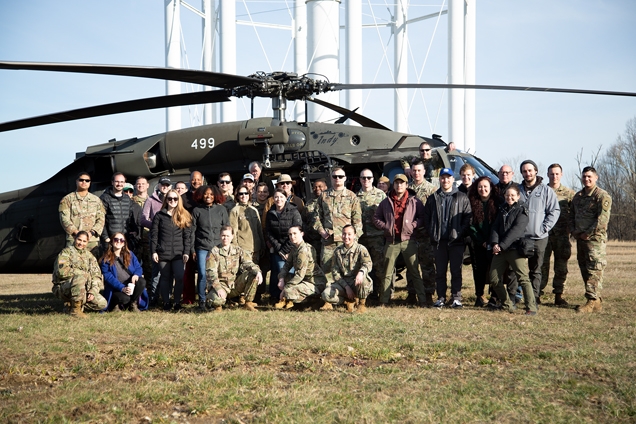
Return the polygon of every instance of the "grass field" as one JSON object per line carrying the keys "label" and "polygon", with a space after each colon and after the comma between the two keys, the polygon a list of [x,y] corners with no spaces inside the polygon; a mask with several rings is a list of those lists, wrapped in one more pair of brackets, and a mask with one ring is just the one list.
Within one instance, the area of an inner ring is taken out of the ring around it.
{"label": "grass field", "polygon": [[[371,309],[364,315],[347,314],[341,309],[331,312],[263,311],[256,313],[234,310],[213,314],[147,312],[140,314],[92,314],[84,321],[61,314],[62,304],[50,295],[50,275],[0,275],[0,422],[399,422],[630,422],[636,422],[636,325],[634,302],[636,295],[636,243],[609,243],[604,291],[604,311],[596,315],[578,315],[573,308],[583,302],[583,284],[575,261],[571,259],[566,298],[572,306],[564,309],[543,304],[536,318],[467,307],[460,311],[406,308]],[[475,303],[469,268],[465,267],[464,304]],[[547,294],[543,303],[551,302],[554,296]]]}

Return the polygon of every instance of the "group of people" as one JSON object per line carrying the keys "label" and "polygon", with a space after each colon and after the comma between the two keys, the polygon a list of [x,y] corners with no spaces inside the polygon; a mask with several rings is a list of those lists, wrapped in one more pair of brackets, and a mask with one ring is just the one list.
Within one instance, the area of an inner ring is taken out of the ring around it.
{"label": "group of people", "polygon": [[[460,168],[461,184],[455,185],[455,171],[437,163],[427,142],[421,143],[418,157],[403,160],[403,173],[380,177],[376,188],[372,171],[364,168],[357,177],[361,186],[357,194],[346,188],[347,174],[338,166],[331,169],[331,189],[322,178],[313,182],[313,200],[307,204],[294,191],[294,180],[287,174],[278,175],[275,185],[262,172],[261,164],[253,161],[235,189],[230,174],[221,172],[215,185],[204,185],[204,176],[196,170],[190,175],[190,186],[162,177],[150,195],[148,180],[140,176],[132,187],[121,173],[114,173],[111,186],[98,198],[89,192],[90,174],[83,172],[76,177],[77,190],[62,199],[59,211],[68,242],[56,261],[52,289],[74,316],[83,316],[83,309],[118,311],[126,309],[137,311],[154,306],[179,312],[183,304],[198,302],[199,311],[220,310],[231,304],[254,312],[268,290],[271,305],[284,310],[303,303],[327,310],[343,303],[348,311],[365,312],[369,298],[381,307],[390,304],[400,254],[407,269],[408,302],[425,307],[462,308],[462,265],[468,250],[472,266],[477,306],[514,312],[518,298],[517,287],[521,286],[526,314],[535,315],[543,290],[547,285],[551,252],[555,257],[553,285],[556,305],[568,304],[563,297],[570,247],[570,235],[577,240],[578,261],[585,283],[587,304],[577,309],[582,312],[601,311],[600,297],[611,197],[596,185],[598,177],[592,166],[582,171],[583,189],[576,194],[560,184],[562,169],[557,163],[548,168],[549,185],[544,184],[534,161],[525,160],[520,167],[524,182],[516,184],[511,166],[501,166],[497,185],[488,176],[477,177],[469,163]],[[491,299],[485,300],[485,285],[490,285]],[[450,298],[448,294],[447,270],[450,266]]]}

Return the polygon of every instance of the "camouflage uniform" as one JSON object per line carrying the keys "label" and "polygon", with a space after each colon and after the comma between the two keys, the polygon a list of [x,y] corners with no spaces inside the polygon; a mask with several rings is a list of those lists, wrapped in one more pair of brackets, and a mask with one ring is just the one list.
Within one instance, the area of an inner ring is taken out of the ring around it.
{"label": "camouflage uniform", "polygon": [[335,249],[342,244],[342,230],[345,225],[350,224],[354,226],[358,237],[363,236],[362,220],[360,203],[356,195],[345,187],[338,192],[332,188],[322,193],[318,200],[316,209],[314,215],[315,221],[313,227],[317,232],[327,231],[330,235],[328,239],[321,238],[322,245],[321,264],[326,275],[330,275],[331,258]]}
{"label": "camouflage uniform", "polygon": [[62,226],[67,234],[67,248],[74,244],[73,232],[84,231],[90,233],[90,239],[86,248],[91,252],[99,246],[99,236],[102,234],[105,223],[105,211],[103,203],[100,198],[88,192],[83,198],[76,192],[72,192],[64,197],[60,202],[59,209],[60,221]]}
{"label": "camouflage uniform", "polygon": [[[433,247],[429,236],[424,227],[417,229],[416,236],[416,240],[418,244],[418,260],[420,267],[421,277],[424,283],[424,289],[427,294],[431,294],[435,293],[436,287],[435,278],[436,274]],[[425,180],[421,184],[417,185],[413,182],[407,187],[416,192],[416,197],[424,204],[426,204],[428,197],[438,189],[431,183]],[[412,282],[413,278],[407,273],[407,286],[409,294],[415,294],[415,290]]]}
{"label": "camouflage uniform", "polygon": [[[103,279],[101,271],[96,259],[87,248],[81,250],[73,246],[62,249],[55,262],[52,280],[53,285],[52,292],[57,298],[67,302],[81,302],[83,307],[97,311],[105,309],[108,303],[105,298],[101,296],[100,291],[103,287]],[[95,297],[89,302],[87,302],[87,294],[91,294]]]}
{"label": "camouflage uniform", "polygon": [[[319,296],[325,289],[327,281],[322,269],[316,262],[316,253],[313,247],[304,241],[298,246],[293,246],[278,276],[279,280],[283,277],[285,285],[282,293],[284,298],[295,303],[300,303],[309,297],[315,296]],[[289,272],[293,267],[294,271],[293,275]]]}
{"label": "camouflage uniform", "polygon": [[[594,300],[598,299],[602,288],[603,272],[607,263],[606,256],[607,228],[610,217],[612,200],[609,194],[595,185],[590,194],[585,193],[585,188],[574,195],[570,212],[570,226],[573,230],[572,234],[577,240],[577,259],[585,285],[585,298]],[[588,240],[578,239],[583,233],[589,236]]]}
{"label": "camouflage uniform", "polygon": [[[150,281],[152,278],[152,264],[149,243],[150,235],[150,231],[147,227],[140,226],[141,230],[141,238],[140,243],[143,272],[146,281]],[[148,198],[148,196],[144,197],[141,197],[138,195],[133,196],[133,201],[139,205],[143,209],[145,202]]]}
{"label": "camouflage uniform", "polygon": [[570,231],[568,227],[569,223],[571,203],[575,193],[570,189],[560,184],[559,188],[555,190],[561,211],[557,222],[554,227],[550,230],[548,241],[544,256],[544,261],[542,267],[542,276],[540,289],[541,293],[547,285],[549,279],[550,259],[552,253],[554,252],[554,266],[553,293],[558,294],[563,294],[568,271],[567,267],[567,263],[571,255]]}
{"label": "camouflage uniform", "polygon": [[[372,261],[368,250],[361,244],[355,242],[348,250],[345,245],[341,245],[336,249],[332,258],[332,263],[331,270],[334,282],[327,286],[321,296],[324,301],[334,304],[343,304],[346,297],[346,286],[348,286],[355,292],[358,299],[366,299],[373,289],[373,283],[369,274],[372,269]],[[362,285],[356,287],[355,282],[357,275],[361,270],[364,274],[364,281]]]}
{"label": "camouflage uniform", "polygon": [[[246,302],[253,302],[256,292],[257,287],[256,276],[260,272],[260,268],[251,259],[251,255],[248,255],[241,247],[231,244],[227,250],[219,246],[214,247],[210,252],[206,261],[206,279],[209,296],[208,302],[215,307],[225,305],[226,299],[244,295]],[[227,294],[225,298],[221,297],[218,293],[222,290]]]}
{"label": "camouflage uniform", "polygon": [[359,200],[362,214],[363,234],[357,241],[366,248],[370,254],[373,264],[373,272],[371,272],[371,276],[373,283],[373,292],[379,293],[382,286],[382,282],[384,278],[384,271],[383,267],[384,261],[384,251],[385,239],[383,230],[377,229],[373,223],[373,217],[380,202],[386,198],[385,193],[379,189],[374,187],[368,192],[360,190],[357,195]]}
{"label": "camouflage uniform", "polygon": [[306,219],[304,223],[304,235],[303,239],[308,243],[312,245],[316,251],[317,255],[317,261],[320,262],[320,255],[322,247],[321,237],[319,233],[313,228],[313,224],[315,221],[315,215],[317,207],[318,202],[318,198],[315,198],[305,206],[305,215]]}

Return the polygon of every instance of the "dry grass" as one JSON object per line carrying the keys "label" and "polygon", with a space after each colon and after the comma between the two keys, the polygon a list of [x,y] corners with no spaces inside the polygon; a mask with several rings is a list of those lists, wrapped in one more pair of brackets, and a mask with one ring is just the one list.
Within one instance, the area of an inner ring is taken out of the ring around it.
{"label": "dry grass", "polygon": [[[636,243],[610,243],[604,293],[605,308],[602,314],[579,316],[570,308],[541,307],[537,317],[488,312],[467,307],[460,311],[401,308],[371,309],[364,315],[349,315],[339,310],[333,313],[263,311],[257,314],[238,311],[201,315],[193,313],[94,314],[82,322],[60,314],[61,304],[50,295],[49,276],[0,276],[0,422],[70,421],[95,422],[143,422],[146,416],[154,422],[393,422],[485,422],[634,422],[636,418],[636,341],[633,301],[636,294]],[[576,263],[572,259],[566,297],[572,303],[583,303],[583,287]],[[466,267],[465,304],[473,304],[471,279]]]}

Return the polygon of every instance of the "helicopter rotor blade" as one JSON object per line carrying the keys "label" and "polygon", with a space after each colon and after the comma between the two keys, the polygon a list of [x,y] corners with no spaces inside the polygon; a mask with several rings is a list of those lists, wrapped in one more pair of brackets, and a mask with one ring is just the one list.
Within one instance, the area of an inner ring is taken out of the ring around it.
{"label": "helicopter rotor blade", "polygon": [[253,78],[213,72],[186,69],[136,66],[102,65],[94,64],[58,63],[32,62],[12,62],[0,61],[0,69],[45,71],[123,76],[178,81],[198,84],[222,88],[229,88],[256,83],[260,84],[261,80]]}
{"label": "helicopter rotor blade", "polygon": [[467,89],[490,90],[515,91],[549,92],[564,93],[602,95],[617,96],[636,97],[636,92],[626,92],[597,90],[539,87],[510,86],[496,85],[477,85],[455,84],[438,84],[416,83],[405,83],[399,84],[389,83],[359,84],[344,84],[334,83],[329,86],[330,91],[361,89],[389,89],[410,88],[433,89]]}
{"label": "helicopter rotor blade", "polygon": [[379,123],[371,119],[343,107],[339,106],[333,104],[316,98],[311,98],[309,97],[305,99],[307,100],[332,110],[343,115],[356,122],[364,127],[380,129],[384,130],[391,131],[390,129]]}
{"label": "helicopter rotor blade", "polygon": [[229,94],[227,90],[216,90],[214,91],[201,91],[184,94],[147,98],[113,103],[83,108],[2,123],[0,123],[0,132],[4,132],[13,130],[33,127],[75,120],[123,113],[186,105],[213,103],[230,101]]}

